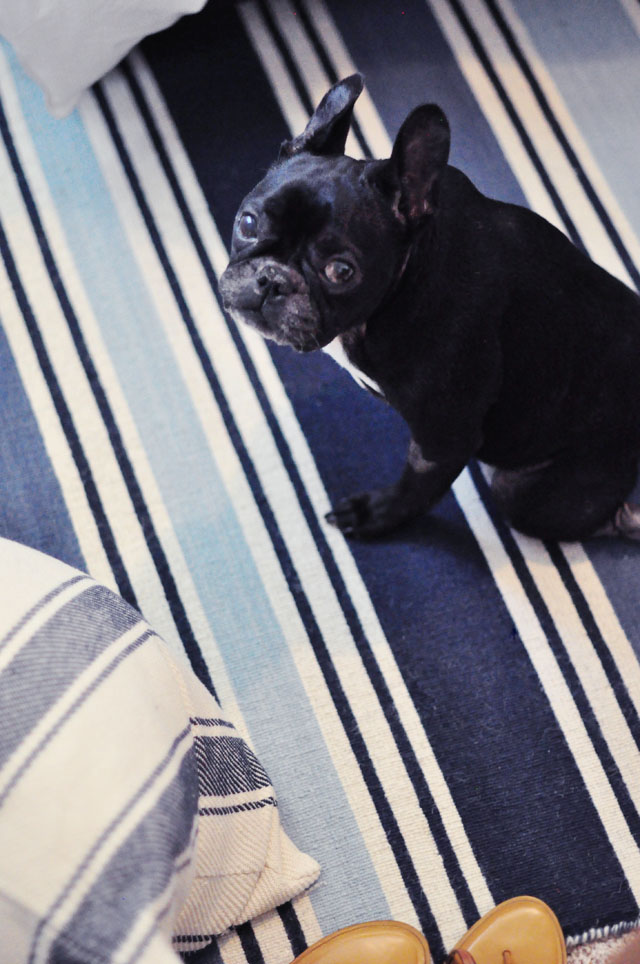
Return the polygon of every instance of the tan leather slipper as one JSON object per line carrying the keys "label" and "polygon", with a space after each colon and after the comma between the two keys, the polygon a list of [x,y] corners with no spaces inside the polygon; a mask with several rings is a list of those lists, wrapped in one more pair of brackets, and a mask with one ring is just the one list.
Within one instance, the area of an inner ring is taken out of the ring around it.
{"label": "tan leather slipper", "polygon": [[558,921],[552,910],[542,901],[533,897],[521,896],[507,900],[482,917],[466,934],[447,958],[447,964],[566,964],[566,944]]}
{"label": "tan leather slipper", "polygon": [[429,948],[426,940],[422,934],[410,925],[393,921],[374,921],[345,927],[323,938],[308,948],[294,960],[294,964],[301,962],[305,964],[430,964],[431,960]]}

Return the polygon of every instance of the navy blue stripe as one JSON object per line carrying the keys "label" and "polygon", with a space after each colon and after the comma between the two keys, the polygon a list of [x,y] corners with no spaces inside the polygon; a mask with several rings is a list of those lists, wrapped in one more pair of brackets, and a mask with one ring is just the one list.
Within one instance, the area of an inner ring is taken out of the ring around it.
{"label": "navy blue stripe", "polygon": [[269,9],[265,0],[257,0],[256,5],[263,17],[267,27],[284,62],[290,79],[293,83],[297,93],[307,114],[311,114],[316,106],[311,99],[306,86],[298,70],[294,59],[291,54],[283,36]]}
{"label": "navy blue stripe", "polygon": [[[609,677],[610,679],[618,680],[618,685],[613,684],[617,694],[620,698],[623,711],[628,721],[630,721],[636,731],[635,737],[637,742],[637,715],[629,697],[616,669],[612,657],[598,632],[586,601],[578,591],[582,603],[578,602],[578,610],[585,625],[590,634],[594,644],[599,643],[596,647],[607,664],[610,671]],[[591,730],[595,730],[595,738],[600,744],[600,750],[608,755],[607,768],[608,773],[613,769],[618,776],[617,784],[623,795],[624,809],[628,819],[633,822],[635,817],[635,809],[632,804],[624,783],[619,774],[607,747],[607,750],[602,749],[605,745],[594,717],[588,706],[588,701],[582,693],[581,707],[583,719],[586,711],[592,722]],[[480,48],[480,42],[475,34],[476,43],[475,46],[478,53],[500,92],[504,100],[506,95],[497,78],[486,56]],[[565,665],[573,676],[572,684],[574,689],[577,685],[581,694],[583,689],[579,684],[573,668],[569,662],[563,647],[562,647],[553,626],[554,641],[556,644],[556,655],[560,649],[564,659]],[[563,569],[566,581],[570,578],[573,582],[574,591],[578,589],[565,559]],[[527,588],[529,597],[531,598],[532,590],[537,594],[537,590],[533,586],[532,580],[528,579],[529,585]],[[560,551],[556,546],[554,551],[549,547],[555,560],[559,556],[564,559]],[[469,36],[472,31],[470,25],[464,16],[460,19],[465,19],[466,28]],[[520,570],[519,574],[522,580],[523,573],[528,574],[529,571],[519,566]],[[462,13],[456,0],[453,0],[452,4],[458,12]],[[504,534],[506,528],[501,520],[500,528]],[[487,3],[494,7],[493,0],[486,0]],[[514,551],[519,554],[514,542],[513,544]],[[541,600],[538,601],[543,605]],[[548,631],[549,625],[546,626]]]}
{"label": "navy blue stripe", "polygon": [[216,807],[206,807],[200,808],[198,812],[200,816],[221,815],[226,815],[236,813],[262,809],[267,806],[278,808],[277,800],[273,797],[269,797],[258,801],[251,801],[241,804]]}
{"label": "navy blue stripe", "polygon": [[264,957],[252,926],[250,922],[239,925],[235,930],[240,940],[246,959],[253,964],[264,964]]}
{"label": "navy blue stripe", "polygon": [[545,543],[546,548],[560,575],[596,652],[638,749],[640,750],[640,718],[621,674],[611,652],[598,627],[588,602],[580,588],[565,555],[557,544]]}
{"label": "navy blue stripe", "polygon": [[[5,307],[4,302],[0,307],[0,410],[5,414],[0,420],[0,475],[2,495],[0,499],[0,536],[32,547],[60,559],[76,569],[86,570],[87,566],[82,554],[58,478],[41,434],[40,429],[8,340],[7,333],[2,323]],[[19,445],[15,441],[19,425]]]}
{"label": "navy blue stripe", "polygon": [[[330,84],[334,84],[341,78],[336,69],[327,50],[308,15],[305,7],[301,0],[294,0],[293,4],[297,17],[302,25],[313,48],[328,77]],[[353,116],[351,124],[352,131],[365,157],[372,158],[371,151],[357,119]]]}
{"label": "navy blue stripe", "polygon": [[[290,589],[345,730],[361,768],[368,789],[402,872],[410,896],[425,930],[435,931],[435,922],[409,852],[357,724],[306,596],[252,462],[247,452],[209,357],[202,343],[167,255],[122,139],[111,115],[110,124],[113,139],[137,200],[148,230],[170,283],[184,322],[224,420],[230,438],[239,458]],[[296,489],[305,498],[307,518],[311,521],[315,517],[298,478]],[[243,360],[248,366],[254,387],[258,386],[257,375],[250,364],[246,351],[242,349]],[[280,444],[289,453],[271,412],[269,425],[277,434]],[[205,266],[211,282],[215,285],[215,276],[207,259]],[[163,148],[160,157],[165,167],[170,164]],[[286,466],[293,471],[293,461],[288,453]],[[104,111],[109,109],[103,97],[100,101]],[[235,333],[234,339],[239,346],[239,336]],[[260,399],[267,403],[263,391]],[[156,131],[155,144],[160,144]],[[140,98],[140,89],[134,92]]]}
{"label": "navy blue stripe", "polygon": [[473,48],[484,68],[515,128],[565,227],[569,236],[576,246],[585,252],[585,247],[575,226],[564,204],[534,146],[512,102],[500,80],[479,37],[458,0],[448,0],[449,4],[457,17]]}
{"label": "navy blue stripe", "polygon": [[[7,146],[11,145],[11,160],[31,222],[37,237],[42,255],[78,354],[104,423],[117,461],[128,491],[161,583],[175,623],[196,674],[215,696],[209,672],[196,640],[167,559],[153,524],[139,484],[91,356],[88,350],[73,308],[68,298],[35,203],[10,136],[3,113],[1,123]],[[121,593],[132,605],[137,606],[131,585],[127,578]],[[99,100],[102,95],[99,87],[95,92]],[[116,545],[111,532],[111,541]]]}
{"label": "navy blue stripe", "polygon": [[12,757],[26,737],[69,688],[98,656],[141,622],[139,614],[108,588],[87,580],[83,591],[56,608],[41,625],[33,629],[0,675],[0,706],[2,710],[2,725],[0,729],[0,767]]}
{"label": "navy blue stripe", "polygon": [[151,630],[147,630],[132,642],[108,664],[96,679],[79,695],[65,712],[47,732],[22,763],[17,771],[6,785],[0,794],[0,807],[4,805],[5,801],[24,774],[31,766],[35,759],[41,754],[64,725],[105,680],[114,672],[123,661],[154,635]]}
{"label": "navy blue stripe", "polygon": [[233,724],[226,720],[214,718],[191,717],[190,721],[194,726],[217,727],[219,726],[234,729]]}
{"label": "navy blue stripe", "polygon": [[[228,328],[259,401],[280,455],[294,487],[297,497],[347,621],[392,732],[417,793],[423,813],[428,821],[460,903],[465,920],[469,925],[478,917],[478,912],[422,770],[398,716],[392,697],[365,635],[347,589],[329,547],[284,436],[247,350],[235,326],[225,317]],[[282,540],[275,521],[231,415],[199,336],[188,325],[190,334],[224,417],[273,543],[294,598],[303,597],[299,578]],[[217,279],[185,201],[163,144],[142,93],[130,69],[125,68],[135,100],[148,127],[155,147],[212,288],[217,291]],[[311,639],[320,636],[305,595],[298,605]],[[332,693],[337,693],[337,683],[330,657],[325,650],[321,664]],[[340,686],[340,696],[345,712],[348,704]],[[334,676],[335,683],[330,683],[330,675]]]}
{"label": "navy blue stripe", "polygon": [[293,957],[298,957],[308,946],[304,933],[297,914],[292,904],[288,902],[276,908],[279,915],[290,943]]}
{"label": "navy blue stripe", "polygon": [[269,779],[262,766],[249,746],[239,736],[194,736],[194,744],[201,794],[223,796],[263,788],[270,785]]}
{"label": "navy blue stripe", "polygon": [[[190,748],[182,756],[176,774],[104,866],[89,890],[55,938],[47,956],[51,964],[67,964],[73,948],[82,948],[89,959],[104,959],[119,946],[135,924],[137,915],[162,894],[187,853],[194,823],[197,797],[197,782]],[[174,738],[165,755],[132,796],[99,835],[38,924],[32,942],[29,964],[33,964],[41,939],[57,910],[69,896],[93,860],[125,818],[167,769],[178,752],[185,749],[185,738],[189,732],[187,727]],[[167,914],[168,906],[159,913]]]}
{"label": "navy blue stripe", "polygon": [[633,803],[626,784],[613,757],[571,660],[551,616],[509,528],[504,520],[493,507],[487,483],[476,462],[471,463],[471,474],[514,568],[538,619],[565,681],[571,693],[599,760],[602,765],[626,821],[635,840],[640,840],[640,816]]}
{"label": "navy blue stripe", "polygon": [[[146,934],[140,941],[128,959],[127,964],[137,964],[143,951],[149,944],[161,931],[162,923],[171,912],[173,918],[175,911],[173,895],[167,899],[165,904],[156,914],[152,922],[149,926]],[[190,865],[191,861],[190,857],[175,866],[173,874],[178,875]],[[68,964],[66,960],[60,964]],[[174,922],[170,919],[169,926]]]}
{"label": "navy blue stripe", "polygon": [[497,0],[484,0],[492,15],[516,61],[520,67],[543,113],[554,133],[617,252],[638,289],[640,289],[640,273],[620,236],[612,222],[606,209],[599,197],[563,130],[518,43],[504,17]]}
{"label": "navy blue stripe", "polygon": [[[461,905],[464,918],[469,926],[477,917],[478,912],[422,770],[398,717],[393,699],[371,650],[348,592],[321,528],[289,448],[246,347],[234,324],[225,316],[227,326],[264,413],[276,445],[293,485],[299,502],[345,616],[356,645],[360,652],[411,779],[416,789],[423,812],[428,821]],[[150,135],[212,289],[217,291],[217,278],[184,198],[167,153],[141,90],[129,66],[125,64],[125,71],[138,107],[149,130]],[[262,513],[294,597],[300,592],[297,574],[282,542],[274,519]],[[198,334],[189,330],[212,387],[217,380]],[[258,504],[262,508],[265,498],[252,466],[251,474],[245,469]],[[248,466],[250,461],[234,425],[234,445],[242,461]],[[232,417],[224,401],[225,423],[230,431],[233,425]],[[221,409],[223,404],[217,388],[214,393]]]}
{"label": "navy blue stripe", "polygon": [[180,937],[174,938],[174,943],[183,960],[189,964],[224,964],[216,935],[195,935],[194,937],[188,936],[184,938],[184,942],[190,942],[197,943],[203,941],[207,942],[204,947],[186,951],[182,950],[177,946],[179,942],[183,942],[183,938]]}
{"label": "navy blue stripe", "polygon": [[0,649],[7,645],[39,612],[61,593],[71,586],[80,581],[85,580],[89,583],[91,582],[90,578],[83,574],[78,574],[62,583],[53,589],[38,601],[9,631],[0,641]]}
{"label": "navy blue stripe", "polygon": [[[310,520],[312,527],[312,528],[317,527],[317,523],[315,519],[315,515],[312,515],[312,520]],[[304,493],[300,492],[298,492],[298,494],[304,506],[304,501],[306,497]],[[626,811],[628,816],[630,816],[632,811],[630,811],[627,806]],[[611,764],[613,762],[612,761],[609,753],[609,760]],[[603,742],[604,741],[600,740],[600,744],[602,747]],[[628,798],[628,794],[627,797],[627,803],[629,802]],[[620,782],[619,781],[618,786],[620,786]],[[548,178],[547,176],[547,180],[549,180]]]}
{"label": "navy blue stripe", "polygon": [[[70,450],[84,488],[87,500],[95,520],[105,552],[121,595],[130,604],[137,608],[137,601],[129,577],[118,549],[92,474],[71,415],[63,395],[47,352],[32,309],[21,282],[3,227],[0,222],[0,251],[19,306]],[[10,155],[14,152],[7,142],[8,133],[3,112],[0,104],[0,125]]]}
{"label": "navy blue stripe", "polygon": [[[222,960],[216,941],[216,935],[211,934],[207,935],[201,934],[188,934],[186,935],[176,935],[172,937],[172,943],[176,945],[188,943],[209,942],[213,942],[214,946],[208,943],[206,948],[201,948],[194,951],[181,951],[180,954],[189,954],[188,961],[204,961],[206,957],[200,957],[200,953],[205,950],[210,952],[212,961],[221,962]],[[190,956],[193,954],[198,954],[198,957]]]}
{"label": "navy blue stripe", "polygon": [[[456,800],[465,807],[460,807],[465,825],[471,833],[473,847],[478,843],[485,828],[480,821],[490,817],[485,813],[480,814],[475,824],[473,817],[468,820],[465,815],[470,813],[465,796],[478,799],[476,776],[479,768],[488,769],[497,793],[503,794],[498,801],[502,813],[512,813],[514,834],[513,841],[508,838],[504,847],[489,834],[491,847],[497,843],[493,860],[486,859],[486,845],[481,844],[476,850],[484,870],[491,868],[488,880],[494,894],[505,897],[512,896],[517,881],[540,882],[545,895],[557,905],[558,895],[564,894],[563,920],[568,930],[581,930],[580,920],[602,920],[601,905],[604,893],[613,893],[620,878],[620,868],[612,854],[605,836],[575,769],[575,764],[562,742],[562,738],[551,713],[539,712],[536,703],[536,715],[531,717],[531,726],[545,726],[547,731],[531,733],[533,743],[538,742],[550,755],[546,760],[553,760],[549,782],[544,773],[523,784],[539,791],[539,795],[531,794],[524,798],[511,799],[510,790],[520,788],[519,773],[491,773],[491,761],[474,759],[473,747],[468,749],[469,764],[466,772],[461,772],[465,757],[443,740],[436,748],[442,747],[440,759],[449,785],[454,787]],[[236,103],[247,104],[247,112],[242,125],[225,128],[224,144],[219,139],[211,150],[204,146],[201,137],[188,126],[194,121],[185,117],[185,112],[170,83],[162,84],[162,70],[160,70],[160,80],[185,144],[191,155],[203,185],[211,167],[210,158],[215,157],[219,171],[225,171],[225,165],[233,168],[237,183],[244,182],[249,189],[275,154],[269,154],[269,145],[274,140],[268,131],[263,143],[260,138],[259,126],[263,110],[273,111],[272,103],[265,100],[264,94],[250,87],[245,72],[249,58],[240,49],[240,58],[245,66],[240,77],[235,68],[239,50],[234,37],[234,44],[229,47],[228,57],[221,56],[216,63],[217,75],[220,79],[231,72],[238,87]],[[332,429],[334,424],[329,417],[320,429],[313,427],[313,420],[317,420],[317,398],[308,404],[309,390],[302,385],[322,372],[322,360],[305,359],[304,371],[299,359],[288,359],[285,353],[274,350],[273,355],[296,409],[299,418],[315,455],[319,455],[322,442],[319,435],[333,438]],[[450,655],[443,651],[440,658],[465,663],[475,642],[482,649],[483,636],[502,632],[502,623],[507,621],[488,573],[482,573],[483,593],[490,597],[486,606],[496,606],[499,626],[489,618],[486,628],[476,626],[477,619],[473,621],[472,640],[468,649],[461,648]],[[599,892],[581,900],[579,907],[566,888],[566,879],[581,875],[580,867],[590,860],[589,853],[596,854],[603,871]],[[228,179],[223,174],[220,185],[211,180],[207,183],[205,192],[219,224],[230,225],[235,207],[243,193],[238,190],[235,194],[229,188]],[[447,535],[454,535],[451,552],[457,553],[463,568],[473,569],[477,564],[465,541],[464,547],[452,526],[460,524],[447,502],[441,515],[442,523],[437,516],[425,524],[424,531],[429,541],[438,535],[438,525],[447,524]],[[411,545],[402,553],[387,543],[386,548],[377,547],[376,560],[362,564],[367,554],[358,547],[353,548],[370,589],[372,584],[371,576],[375,568],[383,568],[397,560],[406,562],[412,551]],[[423,676],[410,679],[413,694],[419,695],[417,701],[424,720],[429,702],[437,703],[440,697],[437,676],[431,685],[425,680],[422,701],[420,691]],[[426,597],[432,597],[434,581],[430,566],[431,555],[419,534],[414,540],[419,552],[423,551],[427,561],[421,568],[424,579],[420,590],[415,578],[411,584]],[[344,465],[337,473],[334,467],[328,474],[320,456],[319,465],[328,490],[346,486]],[[478,753],[482,751],[486,743],[487,727],[495,725],[495,714],[486,713],[486,720],[479,714],[477,720]],[[625,901],[627,908],[635,905],[624,887],[619,894],[613,911],[608,903],[606,914],[611,922],[627,913],[617,910]],[[536,830],[545,828],[545,814],[550,828],[558,823],[567,839],[557,850],[553,849],[557,839],[538,834]],[[334,401],[348,405],[352,403],[352,396],[347,392],[333,391],[339,380],[332,377],[318,384],[335,396]],[[501,693],[495,694],[491,687],[481,688],[486,684],[480,668],[482,657],[478,656],[473,672],[478,674],[472,683],[476,688],[490,696],[501,698]],[[391,627],[395,633],[407,634],[409,646],[413,641],[413,627],[406,624],[403,612],[396,615]],[[362,31],[363,20],[358,4],[335,4],[336,13],[347,5],[353,14],[353,32],[359,36]],[[367,432],[385,421],[370,408],[358,422],[359,431],[367,421]],[[467,707],[454,705],[448,707],[447,721],[451,720],[451,730],[457,725]],[[197,72],[206,90],[213,90],[216,84],[205,80],[211,76],[208,66],[203,63]],[[506,656],[510,657],[509,644],[515,640],[507,634],[492,644],[497,652],[504,645]],[[390,602],[380,594],[374,601],[379,612],[386,617]],[[525,823],[532,822],[532,833],[530,838],[522,834],[523,802],[526,806],[527,816]],[[531,671],[525,683],[536,698],[538,684],[535,674]],[[407,661],[404,653],[400,653],[394,638],[394,648],[407,679]],[[414,634],[417,647],[428,648],[430,637]],[[431,600],[425,600],[423,620],[431,620],[433,615]],[[468,727],[459,726],[461,736],[469,738],[469,725],[473,726],[475,719],[473,715],[468,718]],[[162,60],[162,40],[150,48],[156,52],[156,64]],[[543,839],[550,845],[547,861],[544,851],[535,842]],[[482,801],[491,798],[490,782],[488,794],[482,795],[475,811],[483,810]],[[253,136],[250,145],[243,145],[242,136],[251,130]],[[397,595],[397,586],[382,586],[384,591]],[[572,814],[576,816],[575,834],[570,833]],[[492,171],[501,159],[490,155]],[[518,663],[523,662],[517,640],[513,650],[518,652]],[[257,60],[253,66],[253,76],[261,72]],[[502,732],[509,732],[509,721],[503,721]],[[549,800],[544,797],[543,786],[548,783]],[[564,787],[570,796],[562,798],[558,795]],[[421,2],[422,17],[427,20],[426,7]],[[422,653],[416,655],[416,675],[419,661]],[[219,98],[220,103],[228,100],[226,94]],[[211,108],[214,112],[219,109],[219,101]],[[528,838],[532,847],[528,853],[526,844]],[[412,30],[407,16],[406,30]],[[351,443],[362,454],[363,445],[355,446]],[[297,397],[295,389],[299,384],[301,389]],[[401,108],[405,111],[411,105],[406,103]],[[336,457],[335,452],[331,457],[335,467]],[[399,97],[391,91],[388,98]],[[370,79],[375,83],[375,69]],[[494,762],[499,763],[503,758],[498,756]],[[439,547],[442,554],[444,550],[442,541]],[[525,748],[528,753],[529,745],[525,740]],[[556,809],[561,819],[556,821]],[[432,34],[438,30],[431,25]],[[376,18],[383,15],[377,10]],[[429,34],[425,26],[423,34]],[[446,728],[442,720],[439,726]]]}

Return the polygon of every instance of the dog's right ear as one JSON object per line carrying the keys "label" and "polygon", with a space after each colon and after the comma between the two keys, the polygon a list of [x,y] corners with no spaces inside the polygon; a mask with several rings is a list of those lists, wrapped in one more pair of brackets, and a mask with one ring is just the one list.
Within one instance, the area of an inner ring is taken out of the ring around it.
{"label": "dog's right ear", "polygon": [[363,88],[363,76],[356,73],[337,83],[327,92],[311,117],[303,133],[293,139],[282,143],[278,160],[286,159],[303,152],[307,152],[317,155],[343,155],[355,103]]}
{"label": "dog's right ear", "polygon": [[416,225],[425,217],[433,213],[437,207],[439,179],[447,164],[450,146],[450,128],[444,112],[435,104],[426,104],[415,109],[404,121],[394,143],[390,159],[375,165],[372,171],[373,180],[382,191],[390,197],[399,217],[409,225]]}

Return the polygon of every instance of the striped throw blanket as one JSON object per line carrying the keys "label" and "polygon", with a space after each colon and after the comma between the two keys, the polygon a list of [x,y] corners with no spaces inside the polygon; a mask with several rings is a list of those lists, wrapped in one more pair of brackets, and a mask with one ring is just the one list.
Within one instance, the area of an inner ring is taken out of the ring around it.
{"label": "striped throw blanket", "polygon": [[207,945],[214,935],[274,908],[309,887],[318,876],[317,863],[298,852],[281,830],[273,788],[259,761],[180,654],[173,655],[139,614],[105,586],[51,557],[0,538],[0,708],[0,961],[12,964],[79,961],[100,964],[170,964],[179,960],[173,950],[193,950]]}
{"label": "striped throw blanket", "polygon": [[633,927],[640,905],[640,550],[620,540],[545,545],[510,531],[493,509],[482,465],[470,464],[431,516],[379,543],[348,543],[322,520],[332,501],[398,475],[407,443],[404,425],[321,352],[302,358],[237,327],[222,314],[216,290],[237,205],[334,80],[360,69],[367,82],[347,150],[355,156],[385,156],[403,117],[417,104],[432,100],[444,108],[452,126],[452,159],[488,195],[534,207],[627,284],[639,285],[640,8],[634,0],[387,0],[249,0],[236,4],[215,1],[146,42],[90,92],[67,120],[53,121],[6,46],[0,57],[0,364],[3,406],[0,418],[0,533],[63,559],[119,592],[191,666],[254,747],[277,791],[283,828],[323,869],[312,891],[229,933],[198,954],[203,962],[286,964],[305,944],[340,926],[372,918],[397,918],[424,931],[436,961],[480,915],[500,900],[527,892],[551,903],[571,943]]}

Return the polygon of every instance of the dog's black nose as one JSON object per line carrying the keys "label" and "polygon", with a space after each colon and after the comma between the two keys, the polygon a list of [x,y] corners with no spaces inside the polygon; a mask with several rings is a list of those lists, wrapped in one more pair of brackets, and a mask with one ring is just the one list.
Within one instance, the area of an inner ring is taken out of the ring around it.
{"label": "dog's black nose", "polygon": [[286,270],[275,264],[268,264],[263,266],[256,276],[255,281],[256,286],[264,299],[290,295],[294,292],[295,288],[294,282],[290,274]]}

